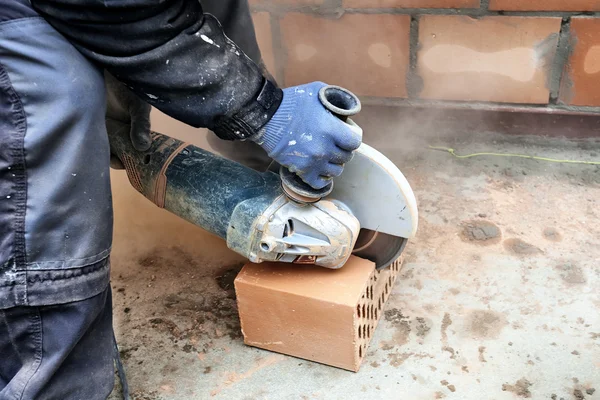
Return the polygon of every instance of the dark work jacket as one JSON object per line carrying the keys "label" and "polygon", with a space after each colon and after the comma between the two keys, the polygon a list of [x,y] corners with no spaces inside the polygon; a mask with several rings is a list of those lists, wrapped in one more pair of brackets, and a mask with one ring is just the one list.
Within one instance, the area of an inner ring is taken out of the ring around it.
{"label": "dark work jacket", "polygon": [[[205,126],[230,139],[252,134],[268,120],[279,104],[281,91],[265,81],[256,65],[225,37],[217,20],[204,14],[195,0],[146,3],[136,0],[105,0],[109,7],[98,1],[65,2],[32,0],[42,15],[33,9],[29,0],[0,0],[0,309],[68,303],[90,298],[104,291],[109,284],[113,218],[109,168],[110,152],[104,114],[106,102],[103,68],[109,69],[158,108],[192,125]],[[231,9],[231,13],[221,13],[228,32],[258,61],[257,47],[243,33],[251,26],[246,9]],[[206,7],[215,12],[227,4],[240,5],[242,0],[207,0]]]}
{"label": "dark work jacket", "polygon": [[106,69],[149,103],[172,117],[192,126],[209,128],[224,140],[244,139],[252,136],[269,121],[281,102],[283,92],[275,84],[264,77],[260,68],[225,35],[219,21],[210,14],[204,14],[199,0],[31,0],[32,7],[87,57]]}

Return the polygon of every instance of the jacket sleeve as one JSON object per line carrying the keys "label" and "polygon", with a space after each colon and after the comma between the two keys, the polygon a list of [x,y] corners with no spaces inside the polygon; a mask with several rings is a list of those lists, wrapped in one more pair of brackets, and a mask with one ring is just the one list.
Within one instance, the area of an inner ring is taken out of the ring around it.
{"label": "jacket sleeve", "polygon": [[282,92],[275,83],[262,76],[261,69],[226,36],[218,20],[210,14],[204,14],[199,0],[30,0],[33,6],[54,28],[68,39],[87,57],[111,73],[149,103],[169,115],[192,126],[209,128],[224,140],[248,139],[267,123],[278,108],[282,98]]}

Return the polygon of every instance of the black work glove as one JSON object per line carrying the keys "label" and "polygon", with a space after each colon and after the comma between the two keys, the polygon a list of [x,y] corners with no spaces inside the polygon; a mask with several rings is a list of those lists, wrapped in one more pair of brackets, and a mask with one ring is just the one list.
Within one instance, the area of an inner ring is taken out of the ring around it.
{"label": "black work glove", "polygon": [[[120,122],[117,126],[124,124],[129,128],[127,132],[124,128],[121,134],[128,134],[134,148],[139,151],[146,151],[151,147],[150,124],[150,116],[151,106],[142,100],[128,88],[109,73],[105,71],[105,82],[107,97],[106,124],[108,130],[117,129],[113,121]],[[111,155],[111,167],[115,169],[125,169],[119,159]],[[118,132],[108,132],[115,135]]]}

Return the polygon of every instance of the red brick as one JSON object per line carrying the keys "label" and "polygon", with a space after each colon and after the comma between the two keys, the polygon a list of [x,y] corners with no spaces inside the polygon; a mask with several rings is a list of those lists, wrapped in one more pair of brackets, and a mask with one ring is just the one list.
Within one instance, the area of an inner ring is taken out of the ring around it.
{"label": "red brick", "polygon": [[519,11],[600,11],[600,1],[596,0],[490,0],[489,8],[492,10]]}
{"label": "red brick", "polygon": [[267,68],[272,75],[275,75],[275,62],[273,44],[271,29],[270,16],[269,12],[258,12],[252,14],[257,39],[263,60]]}
{"label": "red brick", "polygon": [[347,8],[480,8],[480,0],[343,0],[343,6]]}
{"label": "red brick", "polygon": [[282,40],[287,53],[285,69],[285,85],[293,85],[318,80],[343,86],[360,95],[390,97],[406,97],[405,79],[409,61],[409,45],[410,17],[406,15],[364,14],[347,14],[337,20],[296,13],[289,13],[281,21]]}
{"label": "red brick", "polygon": [[462,16],[430,16],[421,17],[419,29],[420,49],[418,55],[418,72],[424,84],[420,97],[430,99],[503,102],[516,103],[547,103],[549,99],[549,90],[547,86],[556,50],[561,23],[561,18],[529,17],[487,17],[478,19]]}
{"label": "red brick", "polygon": [[560,94],[560,101],[571,105],[590,106],[600,106],[600,19],[596,18],[580,17],[572,18],[571,25],[571,47],[572,53],[565,69],[565,75],[563,76]]}
{"label": "red brick", "polygon": [[249,0],[249,4],[252,6],[259,5],[283,5],[292,6],[296,5],[300,6],[305,5],[318,5],[322,4],[324,0]]}
{"label": "red brick", "polygon": [[372,262],[352,256],[341,269],[330,270],[312,265],[302,265],[283,263],[246,264],[235,279],[235,287],[242,334],[245,344],[358,372],[362,361],[367,355],[369,345],[390,295],[401,267],[402,260],[395,261],[390,267],[380,271],[375,270]]}

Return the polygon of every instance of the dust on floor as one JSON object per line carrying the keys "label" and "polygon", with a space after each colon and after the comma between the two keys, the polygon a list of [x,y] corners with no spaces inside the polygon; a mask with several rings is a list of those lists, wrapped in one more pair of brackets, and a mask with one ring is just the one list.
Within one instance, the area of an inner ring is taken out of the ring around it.
{"label": "dust on floor", "polygon": [[[424,141],[398,151],[385,151],[406,175],[416,193],[420,209],[419,235],[407,245],[407,260],[359,373],[353,373],[245,346],[240,333],[232,282],[243,261],[216,238],[155,208],[128,187],[122,173],[112,173],[115,190],[116,224],[112,279],[116,332],[134,400],[214,399],[479,399],[594,399],[600,396],[600,167],[546,163],[537,161],[487,157],[458,160],[445,153],[426,150]],[[483,136],[478,142],[459,140],[449,144],[464,151],[490,150],[544,154],[563,159],[600,159],[598,143]]]}

